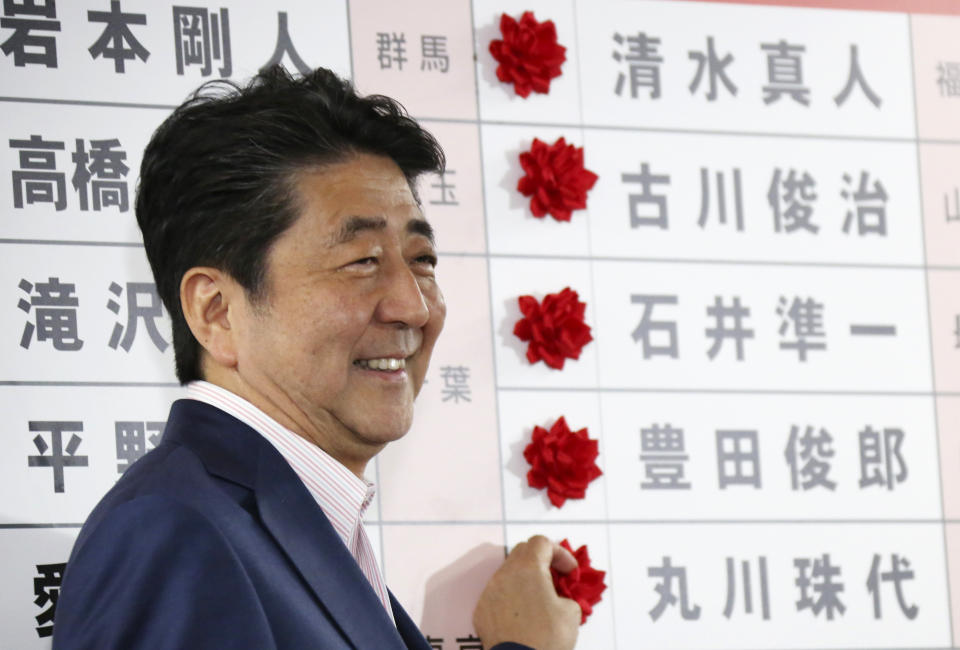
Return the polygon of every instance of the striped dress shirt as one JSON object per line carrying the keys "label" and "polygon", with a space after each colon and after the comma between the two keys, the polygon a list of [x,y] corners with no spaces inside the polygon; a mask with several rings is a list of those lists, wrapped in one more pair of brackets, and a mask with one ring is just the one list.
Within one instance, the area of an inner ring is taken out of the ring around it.
{"label": "striped dress shirt", "polygon": [[363,525],[363,517],[375,494],[375,484],[361,479],[317,446],[277,422],[248,401],[221,387],[205,381],[194,381],[187,385],[187,397],[209,404],[231,415],[254,429],[275,447],[296,473],[351,553],[382,603],[390,618],[395,623],[384,579]]}

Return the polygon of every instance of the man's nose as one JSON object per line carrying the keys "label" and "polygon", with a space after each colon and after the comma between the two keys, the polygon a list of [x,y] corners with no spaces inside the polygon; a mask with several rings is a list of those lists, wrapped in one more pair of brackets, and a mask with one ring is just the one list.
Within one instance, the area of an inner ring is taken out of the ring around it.
{"label": "man's nose", "polygon": [[391,273],[382,298],[378,307],[378,318],[385,323],[395,323],[418,328],[423,327],[429,319],[430,315],[429,309],[416,275],[408,266],[402,264]]}

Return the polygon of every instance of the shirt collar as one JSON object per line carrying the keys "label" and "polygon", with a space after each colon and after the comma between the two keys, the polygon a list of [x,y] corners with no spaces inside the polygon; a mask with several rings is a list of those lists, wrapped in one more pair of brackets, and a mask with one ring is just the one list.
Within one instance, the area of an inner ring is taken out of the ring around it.
{"label": "shirt collar", "polygon": [[372,482],[361,479],[316,445],[282,425],[247,400],[221,387],[206,381],[194,381],[187,384],[186,397],[212,405],[250,426],[274,446],[293,469],[329,520],[347,547],[352,550],[355,533],[372,501],[376,492],[375,486]]}

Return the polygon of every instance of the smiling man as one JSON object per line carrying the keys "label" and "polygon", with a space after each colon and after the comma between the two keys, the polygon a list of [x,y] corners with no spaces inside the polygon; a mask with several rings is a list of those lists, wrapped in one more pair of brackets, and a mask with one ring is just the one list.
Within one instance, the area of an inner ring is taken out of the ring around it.
{"label": "smiling man", "polygon": [[[387,588],[362,523],[375,489],[363,476],[369,460],[410,429],[414,405],[445,318],[445,305],[436,277],[437,254],[433,234],[415,195],[415,180],[423,172],[443,170],[443,155],[435,140],[386,97],[359,97],[348,84],[322,68],[299,80],[274,67],[241,89],[224,81],[206,86],[161,124],[144,153],[136,214],[159,293],[171,316],[178,379],[187,386],[187,398],[173,404],[161,444],[130,468],[88,517],[71,555],[58,602],[54,648],[284,648],[431,649],[428,643]],[[570,570],[576,562],[555,544],[539,536],[517,547],[487,586],[474,613],[477,630],[488,647],[564,649],[574,646],[580,614],[577,604],[554,593],[549,569]]]}
{"label": "smiling man", "polygon": [[444,323],[445,305],[435,277],[437,260],[432,230],[423,217],[400,168],[389,158],[368,153],[353,153],[343,162],[325,166],[308,166],[294,173],[293,192],[300,217],[270,245],[262,299],[249,301],[246,289],[214,267],[193,267],[186,272],[181,283],[181,301],[187,323],[208,354],[202,368],[205,379],[258,406],[280,424],[306,438],[360,478],[368,461],[388,443],[403,437],[412,423],[414,399],[421,388],[433,347]]}

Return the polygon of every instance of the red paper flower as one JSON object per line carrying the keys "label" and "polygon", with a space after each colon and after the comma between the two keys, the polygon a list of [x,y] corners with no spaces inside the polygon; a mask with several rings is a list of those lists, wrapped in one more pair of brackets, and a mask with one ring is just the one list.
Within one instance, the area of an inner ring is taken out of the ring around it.
{"label": "red paper flower", "polygon": [[565,358],[578,359],[582,348],[592,340],[591,328],[583,322],[586,304],[579,301],[578,293],[567,287],[558,294],[549,294],[545,296],[541,305],[533,296],[525,295],[518,298],[519,307],[524,316],[515,325],[513,333],[523,341],[529,341],[526,353],[527,360],[532,364],[542,359],[548,366],[557,369],[563,369]]}
{"label": "red paper flower", "polygon": [[566,59],[564,46],[558,44],[555,24],[550,19],[541,23],[536,20],[532,12],[527,11],[523,13],[519,22],[505,13],[501,15],[500,28],[503,40],[491,40],[489,47],[490,52],[499,64],[496,71],[498,79],[502,82],[513,83],[516,94],[526,98],[532,90],[539,93],[549,93],[550,80],[561,75],[561,65]]}
{"label": "red paper flower", "polygon": [[538,426],[534,428],[531,441],[524,450],[524,457],[531,466],[527,474],[528,483],[531,487],[539,489],[547,488],[548,498],[555,507],[562,507],[567,498],[580,499],[584,498],[588,484],[603,474],[595,462],[598,455],[598,441],[590,438],[586,427],[572,433],[562,415],[548,431]]}
{"label": "red paper flower", "polygon": [[574,551],[565,538],[560,544],[565,548],[573,553],[578,563],[578,567],[566,574],[562,574],[552,567],[551,572],[555,588],[558,595],[575,600],[580,606],[582,614],[581,626],[592,613],[594,605],[600,602],[602,593],[606,588],[604,581],[605,572],[592,568],[586,545]]}
{"label": "red paper flower", "polygon": [[584,168],[583,157],[583,149],[568,145],[562,136],[552,146],[534,138],[530,151],[520,154],[519,159],[526,176],[519,180],[517,188],[524,196],[531,197],[530,208],[535,217],[542,218],[549,212],[557,221],[570,221],[572,210],[585,208],[587,191],[593,187],[598,177],[592,172]]}

